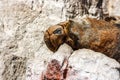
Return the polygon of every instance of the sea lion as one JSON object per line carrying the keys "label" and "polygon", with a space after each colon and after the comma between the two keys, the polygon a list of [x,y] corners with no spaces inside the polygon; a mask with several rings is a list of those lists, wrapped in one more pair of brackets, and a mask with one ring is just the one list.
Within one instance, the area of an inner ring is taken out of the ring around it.
{"label": "sea lion", "polygon": [[46,30],[44,36],[44,40],[47,46],[50,50],[54,52],[57,51],[57,50],[61,44],[66,43],[74,49],[72,50],[75,50],[85,48],[93,50],[99,52],[103,53],[107,56],[117,58],[115,59],[120,60],[119,57],[120,59],[120,27],[104,20],[99,20],[92,18],[84,18],[86,19],[82,19],[79,21],[70,20],[63,22],[60,23],[50,27]]}

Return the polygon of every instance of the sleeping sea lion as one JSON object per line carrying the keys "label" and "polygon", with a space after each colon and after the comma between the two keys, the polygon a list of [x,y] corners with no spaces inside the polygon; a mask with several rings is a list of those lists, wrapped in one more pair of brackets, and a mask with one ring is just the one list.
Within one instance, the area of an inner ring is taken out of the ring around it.
{"label": "sleeping sea lion", "polygon": [[66,43],[74,49],[72,50],[75,50],[85,48],[93,50],[99,52],[103,53],[108,56],[111,57],[112,57],[119,61],[120,59],[120,27],[104,20],[99,20],[91,18],[84,18],[86,19],[81,19],[81,20],[77,22],[78,21],[71,20],[65,21],[50,27],[46,30],[44,36],[44,40],[47,46],[50,50],[54,52],[57,51],[57,50],[61,44]]}

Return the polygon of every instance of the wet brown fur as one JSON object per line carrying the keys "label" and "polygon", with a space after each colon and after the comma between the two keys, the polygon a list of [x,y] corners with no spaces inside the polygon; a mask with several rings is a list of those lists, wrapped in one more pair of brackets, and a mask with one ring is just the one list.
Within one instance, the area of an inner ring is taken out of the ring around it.
{"label": "wet brown fur", "polygon": [[[91,49],[95,51],[103,53],[108,56],[111,57],[112,57],[119,61],[120,59],[120,28],[117,27],[113,24],[109,22],[107,22],[103,20],[98,20],[90,18],[86,18],[87,24],[86,22],[82,24],[78,22],[75,22],[71,20],[60,23],[54,26],[52,26],[49,28],[48,29],[45,33],[44,39],[46,44],[50,50],[52,50],[54,52],[58,49],[61,44],[66,43],[71,46],[74,50],[84,48]],[[53,33],[56,29],[60,28],[61,28],[61,34],[53,34]]]}

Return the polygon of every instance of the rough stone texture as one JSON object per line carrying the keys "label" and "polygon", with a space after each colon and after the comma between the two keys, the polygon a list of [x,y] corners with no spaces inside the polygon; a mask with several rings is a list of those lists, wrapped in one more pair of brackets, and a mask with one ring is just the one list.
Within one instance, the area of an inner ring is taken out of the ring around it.
{"label": "rough stone texture", "polygon": [[[84,49],[80,49],[73,52],[70,49],[71,49],[71,48],[67,46],[69,45],[63,44],[55,54],[54,52],[54,57],[52,56],[51,60],[49,61],[47,66],[45,70],[43,70],[43,74],[41,75],[41,79],[39,80],[119,80],[120,78],[120,74],[118,70],[119,67],[120,69],[120,64],[113,59],[111,59],[100,53],[92,51],[93,50]],[[66,52],[67,52],[71,51],[72,52],[72,56],[70,52],[69,54],[71,56],[65,56]],[[60,55],[61,59],[57,56],[55,56],[56,55]],[[63,48],[65,48],[70,50],[66,50]],[[63,61],[62,63],[60,62]],[[117,75],[114,75],[115,74]]]}
{"label": "rough stone texture", "polygon": [[[69,57],[72,52],[71,48],[62,46],[64,50],[59,50],[58,52],[59,54],[56,53],[54,54],[48,49],[44,43],[43,38],[43,34],[46,29],[51,25],[55,24],[70,18],[79,18],[84,15],[89,13],[87,13],[87,11],[91,14],[88,14],[98,18],[102,18],[99,16],[102,12],[101,9],[95,7],[100,0],[81,0],[79,3],[78,0],[27,0],[1,0],[0,3],[0,80],[40,80],[41,78],[42,72],[47,69],[47,66],[49,63],[54,57],[52,57],[56,55],[57,60],[60,61],[60,66],[64,61],[64,56]],[[104,0],[102,5],[103,7],[103,13],[113,16],[119,16],[120,11],[119,10],[119,0]],[[112,69],[110,74],[107,75],[105,74],[107,70],[112,68],[113,67],[118,67],[118,63],[113,60],[109,58],[106,59],[111,61],[107,63],[109,64],[113,63],[114,64],[108,66],[105,70],[101,70],[104,72],[103,75],[99,75],[102,77],[98,80],[105,80],[109,79],[108,76],[114,75],[114,79],[111,80],[119,80],[120,78],[117,70]],[[98,70],[98,73],[92,74],[88,76],[91,80],[95,80],[92,78],[96,78],[96,75],[100,73]],[[82,1],[85,6],[82,6],[82,8],[76,7],[74,7],[77,3],[81,4]],[[91,63],[84,63],[84,61],[80,64],[82,65],[84,69],[84,64],[88,65]],[[95,64],[97,67],[97,63],[102,65],[103,64],[98,62]],[[72,60],[76,62],[77,59],[74,60],[74,55]],[[64,68],[65,70],[66,66],[64,63],[63,70]],[[75,66],[72,61],[70,64]],[[109,7],[105,6],[106,4],[110,5]],[[77,13],[80,9],[82,12]],[[79,58],[83,61],[85,59]],[[89,10],[84,9],[84,8],[88,8]],[[113,2],[115,3],[113,4],[109,4]],[[92,4],[89,7],[88,4]],[[99,12],[95,15],[93,15],[97,12]],[[88,52],[90,50],[84,50]],[[83,74],[84,72],[86,70],[83,70]],[[112,8],[113,6],[114,4],[114,8]],[[83,68],[79,67],[81,68],[80,70]],[[13,67],[15,66],[16,68]]]}
{"label": "rough stone texture", "polygon": [[119,0],[113,0],[115,1],[111,0],[65,0],[65,4],[66,12],[67,13],[66,16],[68,19],[79,18],[84,15],[89,15],[87,16],[94,17],[100,19],[104,19],[106,17],[111,16],[115,16],[113,17],[118,16],[120,16],[120,10],[119,6],[120,2]]}
{"label": "rough stone texture", "polygon": [[[118,63],[117,64],[115,60],[111,59],[100,53],[96,52],[94,52],[90,50],[82,49],[84,50],[78,50],[73,53],[69,59],[69,63],[71,67],[72,67],[68,73],[68,75],[67,80],[73,80],[77,79],[86,80],[117,80],[117,79],[119,80],[120,78],[120,74],[118,70],[116,69],[119,68],[120,65]],[[115,74],[118,76],[113,76]]]}
{"label": "rough stone texture", "polygon": [[9,56],[5,56],[4,60],[5,58],[4,65],[4,70],[2,74],[3,76],[3,80],[24,80],[25,76],[24,76],[26,72],[26,63],[27,59],[25,58],[19,57],[12,55],[7,55]]}

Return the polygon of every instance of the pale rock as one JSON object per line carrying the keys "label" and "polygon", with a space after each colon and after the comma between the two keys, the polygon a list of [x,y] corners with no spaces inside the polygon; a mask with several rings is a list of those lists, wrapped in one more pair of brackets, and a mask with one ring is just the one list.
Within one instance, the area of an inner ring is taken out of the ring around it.
{"label": "pale rock", "polygon": [[[76,18],[78,19],[85,15],[89,15],[88,16],[100,18],[100,17],[104,17],[107,15],[102,15],[101,9],[99,9],[95,6],[100,2],[97,2],[101,0],[92,0],[89,2],[90,0],[81,0],[84,4],[82,9],[81,6],[81,2],[78,0],[0,0],[0,80],[40,80],[43,71],[46,70],[47,66],[52,59],[57,59],[61,66],[61,64],[63,64],[62,71],[63,69],[64,71],[69,61],[71,65],[76,65],[77,61],[78,63],[84,66],[88,64],[83,62],[85,62],[86,61],[81,62],[80,60],[76,61],[75,56],[72,55],[76,55],[76,58],[78,58],[76,52],[70,56],[73,51],[72,50],[69,46],[65,44],[61,46],[59,50],[55,53],[51,52],[47,47],[44,42],[44,31],[50,26],[66,20],[68,19],[72,19]],[[101,5],[103,10],[103,14],[107,14],[109,16],[120,16],[119,13],[120,13],[119,6],[119,0],[103,0],[102,5]],[[105,63],[103,63],[95,58],[95,59],[101,63],[97,62],[94,67],[97,67],[97,65],[100,65],[100,69],[103,69],[104,64],[107,63],[109,64],[108,69],[111,69],[111,67],[118,66],[116,65],[116,61],[112,60],[107,57],[107,58],[102,59],[103,62],[103,59]],[[118,76],[118,72],[114,72],[117,71],[112,69],[110,74],[104,75],[99,75],[101,76],[101,80],[105,80],[109,79],[109,78],[105,76],[111,76],[113,72],[116,77],[117,80]],[[91,79],[96,77],[98,76],[96,73],[95,75],[91,73],[93,75],[88,76],[89,77],[91,76]],[[83,55],[86,56],[89,60],[93,59],[95,62],[94,58],[89,57],[87,57],[92,55]],[[80,49],[77,53],[82,56],[81,50]],[[105,70],[100,70],[105,74],[107,69],[105,67]],[[76,64],[74,64],[71,59],[75,59],[75,63]],[[89,14],[86,14],[85,10],[89,12]],[[90,54],[93,52],[93,54],[97,52],[89,51],[91,52]],[[17,59],[13,60],[12,60],[15,56],[16,58]],[[101,73],[99,69],[98,68],[98,73]],[[14,70],[18,71],[16,72],[18,73],[14,73]],[[88,65],[93,63],[91,61]],[[102,78],[102,77],[106,77],[106,78],[107,79]],[[16,68],[13,67],[15,64]],[[86,4],[91,4],[90,6]],[[20,69],[17,67],[20,66]],[[84,51],[88,51],[90,50],[86,50]],[[90,66],[87,67],[91,68]],[[82,69],[84,68],[79,67]],[[97,56],[96,53],[95,56]],[[87,8],[86,10],[84,9]],[[95,13],[98,12],[97,14]],[[105,57],[107,56],[102,56]],[[98,58],[99,59],[99,55]]]}
{"label": "pale rock", "polygon": [[[120,68],[120,64],[116,61],[114,59],[110,59],[110,58],[98,52],[95,52],[91,50],[85,49],[79,49],[81,50],[74,51],[72,55],[70,56],[69,61],[69,65],[71,68],[69,72],[68,70],[68,76],[66,80],[78,80],[76,79],[87,80],[85,79],[90,80],[97,80],[95,79],[100,80],[120,80],[120,74],[118,70],[116,69]],[[117,75],[114,75],[115,74]]]}
{"label": "pale rock", "polygon": [[[91,50],[87,49],[80,49],[73,52],[74,51],[71,51],[69,47],[67,46],[69,45],[63,44],[65,45],[61,45],[61,46],[55,54],[54,52],[54,56],[50,56],[52,57],[49,61],[48,59],[48,64],[46,64],[46,67],[45,65],[43,72],[42,70],[42,74],[40,80],[44,80],[46,79],[50,80],[53,79],[62,80],[60,79],[69,80],[97,80],[95,79],[100,80],[120,80],[120,72],[119,74],[120,65],[117,61],[106,56],[105,55],[98,52],[95,52]],[[68,53],[65,52],[67,51]]]}
{"label": "pale rock", "polygon": [[60,47],[57,52],[53,53],[52,57],[51,55],[51,60],[54,59],[58,60],[60,63],[61,66],[64,60],[69,58],[71,55],[73,51],[70,46],[66,45],[68,44],[64,44],[61,46]]}
{"label": "pale rock", "polygon": [[108,11],[110,16],[120,16],[120,10],[119,6],[120,2],[119,0],[116,0],[112,1],[114,0],[109,0],[108,4],[109,2],[108,7]]}

